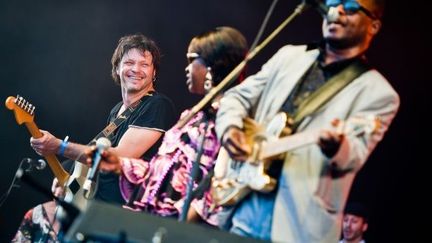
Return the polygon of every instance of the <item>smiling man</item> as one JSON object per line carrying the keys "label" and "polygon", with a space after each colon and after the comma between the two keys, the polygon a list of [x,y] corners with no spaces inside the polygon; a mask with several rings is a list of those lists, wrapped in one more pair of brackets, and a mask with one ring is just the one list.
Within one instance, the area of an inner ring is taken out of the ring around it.
{"label": "smiling man", "polygon": [[[112,69],[111,73],[114,80],[121,88],[122,100],[112,109],[108,118],[108,122],[112,122],[129,108],[133,109],[132,113],[117,127],[109,137],[112,145],[111,151],[119,156],[139,158],[149,161],[156,152],[164,132],[174,123],[174,111],[172,103],[167,97],[155,91],[154,86],[160,63],[160,52],[154,41],[141,34],[122,36],[112,56]],[[46,131],[43,131],[43,136],[37,139],[31,138],[31,146],[39,155],[57,154],[73,160],[85,162],[85,156],[84,151],[89,150],[89,146],[60,140]],[[101,174],[95,197],[101,200],[117,204],[124,204],[118,184],[118,176],[114,174]]]}
{"label": "smiling man", "polygon": [[[286,154],[285,161],[273,161],[267,172],[274,178],[278,179],[278,185],[268,193],[252,192],[235,206],[225,225],[233,233],[251,237],[279,242],[337,242],[340,235],[342,213],[354,178],[376,146],[382,139],[398,110],[399,104],[399,96],[384,77],[367,63],[365,54],[372,40],[380,30],[383,10],[383,0],[327,0],[326,5],[338,11],[338,18],[330,20],[324,19],[322,27],[323,41],[321,45],[288,45],[281,48],[262,68],[260,72],[248,78],[241,84],[226,92],[221,102],[216,121],[216,129],[222,144],[234,161],[243,161],[250,155],[252,146],[246,143],[248,140],[244,131],[243,118],[251,114],[258,123],[266,124],[280,111],[286,112],[288,116],[287,124],[293,132],[299,135],[318,130],[317,143],[301,147]],[[339,131],[331,125],[334,119],[344,120],[346,125],[362,121],[367,122],[368,117],[381,118],[381,126],[374,131],[355,135]],[[242,163],[236,163],[228,168],[236,170]],[[227,174],[234,174],[230,170]]]}
{"label": "smiling man", "polygon": [[[116,125],[114,130],[108,137],[112,146],[109,150],[118,156],[138,158],[148,161],[155,155],[162,140],[162,135],[174,123],[174,108],[170,99],[155,90],[154,85],[159,70],[160,60],[160,53],[159,49],[154,41],[141,34],[126,35],[120,39],[111,59],[112,68],[111,73],[114,82],[120,85],[121,89],[122,101],[113,107],[108,117],[108,123]],[[55,154],[80,162],[86,162],[87,157],[84,152],[90,150],[89,146],[71,142],[66,139],[62,140],[56,137],[47,131],[42,131],[43,136],[36,139],[31,137],[30,142],[33,149],[39,154],[43,156]],[[53,215],[56,210],[55,202],[48,202],[35,208],[43,210],[47,220],[40,221],[40,224],[33,224],[30,216],[24,219],[16,235],[15,240],[23,239],[33,241],[41,240],[32,236],[37,235],[44,239],[56,239],[59,230],[43,224],[52,222]],[[95,199],[118,205],[126,204],[119,189],[119,176],[114,173],[99,173],[96,189]],[[53,191],[62,187],[54,180]],[[43,231],[43,229],[51,229],[55,231]],[[123,113],[127,110],[132,112],[128,114]]]}

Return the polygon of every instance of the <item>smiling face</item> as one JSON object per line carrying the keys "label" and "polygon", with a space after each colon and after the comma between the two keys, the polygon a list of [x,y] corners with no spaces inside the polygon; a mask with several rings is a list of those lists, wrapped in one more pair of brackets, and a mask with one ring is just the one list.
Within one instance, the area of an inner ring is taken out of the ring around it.
{"label": "smiling face", "polygon": [[[367,15],[365,11],[350,11],[345,9],[341,1],[339,4],[333,5],[339,13],[339,18],[334,21],[329,21],[324,19],[322,28],[323,32],[323,37],[330,46],[337,49],[343,49],[358,46],[363,46],[368,47],[374,35],[377,34],[381,26],[380,20]],[[359,0],[357,2],[366,10],[373,10],[373,3],[369,0]]]}
{"label": "smiling face", "polygon": [[367,230],[368,225],[363,218],[355,215],[350,214],[346,214],[343,218],[343,235],[344,239],[350,241],[357,240],[361,240],[363,237],[364,232]]}
{"label": "smiling face", "polygon": [[133,48],[123,55],[116,71],[117,74],[120,78],[120,82],[122,89],[129,93],[137,93],[143,91],[143,90],[148,91],[153,89],[153,80],[156,73],[153,63],[153,57],[149,51],[140,51],[139,49]]}

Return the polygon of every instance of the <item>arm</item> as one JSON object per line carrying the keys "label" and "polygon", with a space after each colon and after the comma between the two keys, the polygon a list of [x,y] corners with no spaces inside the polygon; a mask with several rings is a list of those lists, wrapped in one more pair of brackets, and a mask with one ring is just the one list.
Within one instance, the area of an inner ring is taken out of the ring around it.
{"label": "arm", "polygon": [[60,147],[62,140],[56,137],[47,131],[41,130],[43,136],[39,138],[35,138],[31,137],[30,142],[31,147],[35,150],[35,152],[42,156],[45,156],[51,154],[58,154],[70,159],[74,160],[78,160],[81,162],[85,161],[86,157],[84,153],[90,147],[88,146],[70,142],[68,142],[63,154],[60,154]]}
{"label": "arm", "polygon": [[[139,168],[147,167],[148,162],[140,159],[132,159],[142,157],[153,146],[157,143],[164,133],[173,123],[173,110],[172,103],[167,99],[161,96],[152,97],[152,101],[146,104],[139,110],[140,114],[129,126],[127,130],[121,138],[117,146],[108,150],[108,151],[103,154],[103,158],[100,165],[100,170],[115,172],[119,174],[123,173],[127,178],[129,173],[133,173],[134,168],[136,167],[138,171],[142,171]],[[147,154],[146,159],[150,159],[153,154]],[[87,163],[91,163],[90,159]],[[122,157],[123,159],[117,158]]]}
{"label": "arm", "polygon": [[[144,160],[131,158],[138,158],[148,150],[154,144],[155,144],[162,135],[162,132],[158,131],[141,128],[129,128],[125,133],[121,139],[117,147],[111,148],[103,152],[101,161],[99,167],[100,170],[105,171],[109,171],[121,174],[122,170],[126,171],[130,171],[126,168],[132,168],[141,164],[147,164]],[[92,161],[91,156],[94,149],[89,149],[86,154],[88,155],[87,164],[91,165]],[[123,159],[119,158],[119,156],[126,157]],[[125,161],[127,162],[128,166],[125,166]]]}
{"label": "arm", "polygon": [[[146,129],[143,128],[129,127],[116,147],[110,148],[111,152],[119,156],[127,157],[138,158],[148,150],[162,135],[161,131]],[[42,137],[37,139],[33,138],[30,139],[31,146],[38,154],[43,156],[49,154],[59,154],[62,141],[47,131],[40,131],[43,133]],[[62,156],[73,160],[77,160],[84,163],[88,157],[84,151],[91,150],[90,146],[78,144],[69,141]]]}
{"label": "arm", "polygon": [[142,156],[146,151],[156,143],[163,133],[160,131],[142,128],[129,127],[125,133],[120,140],[118,146],[110,149],[114,153],[119,156],[125,157],[138,158]]}
{"label": "arm", "polygon": [[264,90],[268,84],[272,82],[280,66],[279,63],[285,55],[285,51],[278,51],[267,63],[263,65],[262,69],[256,74],[247,78],[243,83],[227,91],[221,101],[220,107],[217,114],[216,123],[216,131],[221,142],[231,157],[237,160],[244,160],[251,149],[245,142],[245,136],[242,130],[243,126],[243,119],[249,115],[249,116],[255,112]]}
{"label": "arm", "polygon": [[[348,117],[347,122],[353,119],[370,116],[379,118],[381,123],[377,130],[371,134],[366,133],[361,136],[339,136],[335,133],[324,130],[321,134],[320,146],[324,154],[327,155],[328,162],[334,165],[340,170],[355,170],[360,169],[370,154],[381,140],[389,127],[399,108],[399,97],[383,77],[375,71],[364,74],[366,76],[362,78],[370,79],[365,81],[366,85],[352,102],[352,114]],[[334,144],[335,141],[337,148],[329,153],[328,146]],[[322,143],[327,139],[327,145]],[[339,139],[339,144],[337,143]]]}

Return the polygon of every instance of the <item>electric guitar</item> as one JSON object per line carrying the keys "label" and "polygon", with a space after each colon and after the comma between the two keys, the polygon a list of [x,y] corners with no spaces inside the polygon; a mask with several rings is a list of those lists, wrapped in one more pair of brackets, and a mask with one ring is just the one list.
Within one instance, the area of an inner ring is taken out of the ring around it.
{"label": "electric guitar", "polygon": [[[279,138],[280,134],[284,131],[287,118],[286,114],[281,112],[274,117],[266,127],[261,127],[250,118],[246,118],[244,131],[246,135],[247,143],[252,147],[252,152],[248,159],[244,162],[234,161],[230,160],[226,151],[221,148],[215,167],[215,176],[213,177],[211,191],[216,205],[225,206],[229,206],[234,205],[244,198],[250,191],[271,192],[275,187],[278,181],[265,173],[274,158],[292,150],[318,142],[319,134],[319,130],[302,132]],[[335,120],[331,123],[338,133],[348,136],[357,136],[375,133],[380,126],[380,119],[373,117],[365,118],[353,118],[346,122],[339,120]]]}
{"label": "electric guitar", "polygon": [[[78,162],[75,162],[75,166],[72,175],[65,171],[55,154],[51,154],[43,157],[46,159],[51,170],[61,186],[65,189],[65,193],[64,200],[73,204],[82,210],[86,207],[87,200],[84,196],[84,191],[82,187],[86,179],[88,166]],[[43,136],[43,135],[37,126],[34,121],[35,110],[35,106],[30,103],[23,98],[17,95],[17,97],[13,97],[11,96],[7,98],[5,104],[8,109],[13,111],[15,116],[16,122],[20,125],[25,124],[32,137],[39,138]],[[92,185],[89,194],[93,192],[94,185]]]}

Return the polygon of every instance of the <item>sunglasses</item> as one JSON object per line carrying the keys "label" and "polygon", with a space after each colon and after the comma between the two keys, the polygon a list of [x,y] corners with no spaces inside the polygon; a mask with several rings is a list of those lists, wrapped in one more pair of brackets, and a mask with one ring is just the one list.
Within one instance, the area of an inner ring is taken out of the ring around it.
{"label": "sunglasses", "polygon": [[345,12],[348,14],[353,14],[359,11],[360,11],[364,12],[367,16],[373,19],[378,19],[378,17],[370,11],[364,7],[360,5],[357,1],[353,0],[326,0],[326,6],[331,7],[337,7],[337,6],[342,4]]}
{"label": "sunglasses", "polygon": [[187,57],[189,63],[191,63],[195,60],[199,60],[197,61],[199,62],[205,66],[206,66],[206,62],[205,61],[199,54],[194,52],[190,53],[188,53],[190,52],[186,53],[186,57]]}

